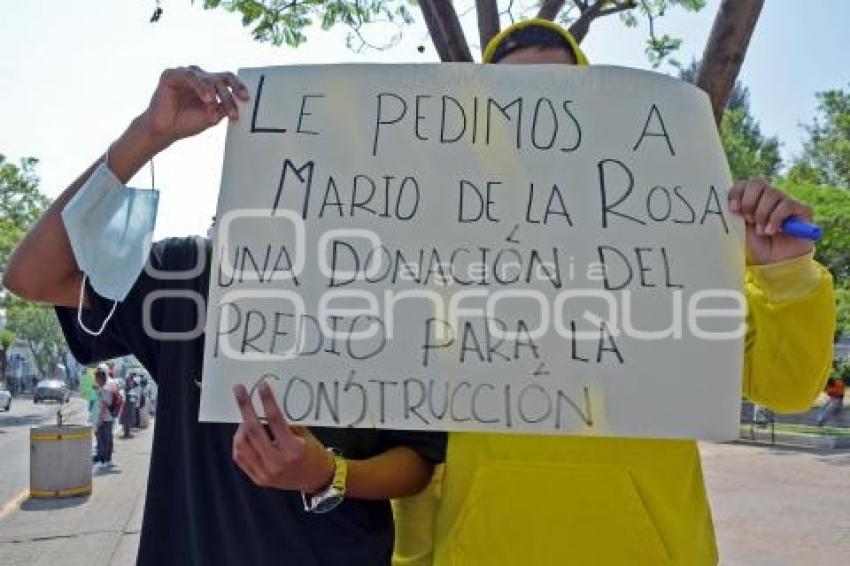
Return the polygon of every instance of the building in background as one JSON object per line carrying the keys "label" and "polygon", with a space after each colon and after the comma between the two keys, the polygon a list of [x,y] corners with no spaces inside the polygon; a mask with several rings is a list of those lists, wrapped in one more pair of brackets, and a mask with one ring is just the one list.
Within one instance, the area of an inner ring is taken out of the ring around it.
{"label": "building in background", "polygon": [[14,393],[30,392],[33,388],[33,384],[42,378],[38,373],[37,365],[27,342],[23,340],[16,340],[10,347],[7,357],[7,385],[10,391]]}

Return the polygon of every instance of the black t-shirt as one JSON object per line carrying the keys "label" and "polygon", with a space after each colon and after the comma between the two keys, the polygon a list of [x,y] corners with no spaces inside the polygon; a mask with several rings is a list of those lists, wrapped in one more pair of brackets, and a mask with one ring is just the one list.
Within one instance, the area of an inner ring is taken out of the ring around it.
{"label": "black t-shirt", "polygon": [[[257,487],[232,461],[232,443],[236,424],[198,423],[204,335],[198,331],[193,339],[172,339],[168,333],[191,333],[193,329],[202,328],[210,273],[210,242],[199,237],[159,241],[152,248],[149,264],[99,337],[93,337],[78,328],[76,309],[57,307],[57,314],[73,355],[84,364],[130,354],[135,355],[159,385],[156,422],[138,560],[138,564],[292,565],[296,566],[389,564],[393,545],[393,526],[389,502],[347,499],[329,514],[306,513],[298,492]],[[348,459],[365,459],[398,445],[408,446],[435,463],[444,459],[446,438],[444,433],[419,433],[385,430],[312,428],[313,433],[326,445],[339,449]],[[91,307],[82,312],[87,327],[97,329],[113,304],[87,287]],[[156,339],[149,337],[146,328],[160,332]]]}

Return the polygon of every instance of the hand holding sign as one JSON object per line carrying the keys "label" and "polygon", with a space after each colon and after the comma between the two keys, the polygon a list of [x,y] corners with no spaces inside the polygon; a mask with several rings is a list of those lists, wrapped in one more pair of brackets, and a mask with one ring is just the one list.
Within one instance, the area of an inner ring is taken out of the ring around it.
{"label": "hand holding sign", "polygon": [[[279,410],[289,422],[304,425],[425,430],[487,430],[528,433],[726,439],[737,435],[744,311],[744,223],[730,215],[725,192],[732,183],[705,94],[693,86],[658,75],[626,69],[510,68],[441,65],[353,66],[288,67],[241,70],[240,77],[252,90],[251,119],[230,123],[218,208],[207,318],[201,420],[254,422],[234,407],[229,388],[270,374]],[[262,457],[247,431],[248,456]],[[260,449],[272,443],[260,434]]]}
{"label": "hand holding sign", "polygon": [[751,180],[737,183],[730,191],[728,196],[730,210],[743,217],[746,223],[747,263],[757,265],[778,262],[804,255],[812,250],[812,242],[783,234],[781,228],[784,222],[793,216],[810,222],[813,217],[811,208],[793,199],[763,180]]}
{"label": "hand holding sign", "polygon": [[146,110],[141,117],[141,121],[152,136],[161,141],[162,146],[166,147],[177,140],[197,134],[217,124],[226,116],[233,120],[238,119],[238,111],[235,97],[242,101],[247,101],[249,97],[248,89],[230,72],[210,73],[194,66],[184,68],[168,69],[162,73],[159,83]]}
{"label": "hand holding sign", "polygon": [[268,424],[268,432],[258,418],[246,388],[241,385],[234,387],[234,392],[243,420],[236,432],[233,443],[233,459],[246,474],[259,486],[314,493],[330,482],[334,470],[333,458],[306,428],[290,426],[284,417],[268,385],[263,381],[258,388]]}

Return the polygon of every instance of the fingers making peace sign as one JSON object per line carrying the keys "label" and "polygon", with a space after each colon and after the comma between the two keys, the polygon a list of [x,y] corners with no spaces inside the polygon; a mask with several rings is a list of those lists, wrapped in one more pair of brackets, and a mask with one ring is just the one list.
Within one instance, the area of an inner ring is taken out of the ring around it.
{"label": "fingers making peace sign", "polygon": [[233,388],[243,421],[238,428],[233,441],[233,460],[258,486],[301,491],[305,493],[316,493],[331,482],[334,474],[334,458],[316,438],[304,427],[292,427],[286,420],[268,384],[263,380],[258,388],[267,426],[261,422],[255,411],[251,397],[243,384]]}

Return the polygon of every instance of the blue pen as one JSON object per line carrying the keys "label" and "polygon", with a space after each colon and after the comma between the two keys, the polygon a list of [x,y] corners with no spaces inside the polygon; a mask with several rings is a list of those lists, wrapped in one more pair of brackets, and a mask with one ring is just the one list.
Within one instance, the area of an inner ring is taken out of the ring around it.
{"label": "blue pen", "polygon": [[781,229],[784,234],[792,237],[814,241],[819,241],[823,234],[822,228],[814,224],[793,216],[786,219],[783,223]]}

